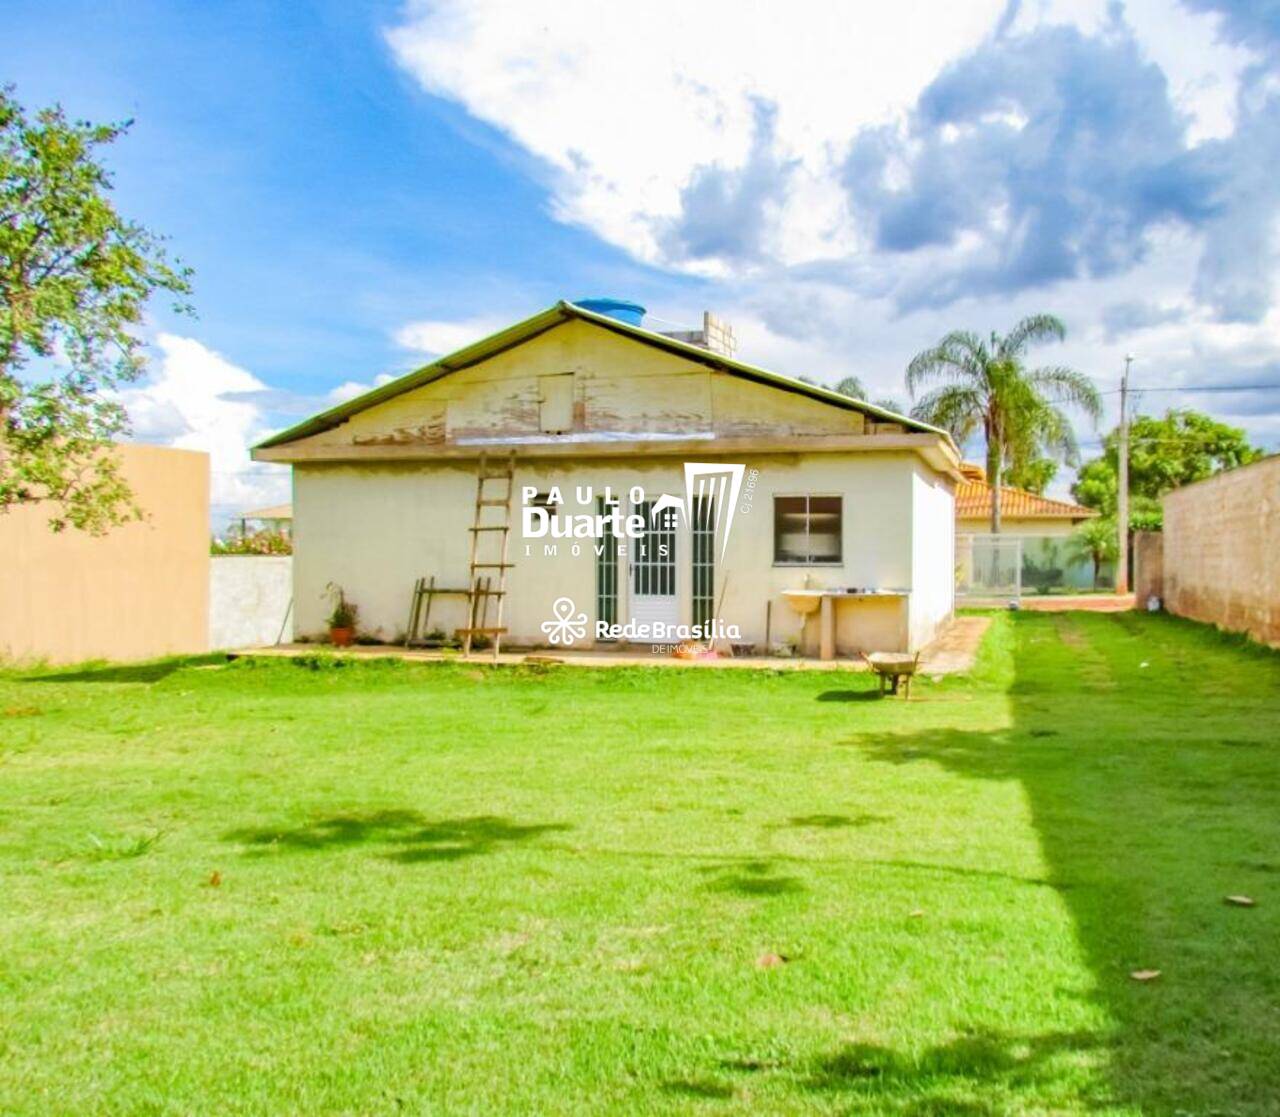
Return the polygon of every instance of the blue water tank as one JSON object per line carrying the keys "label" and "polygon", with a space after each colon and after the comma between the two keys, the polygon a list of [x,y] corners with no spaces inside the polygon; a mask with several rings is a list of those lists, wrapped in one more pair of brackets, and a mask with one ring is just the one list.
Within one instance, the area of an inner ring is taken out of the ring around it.
{"label": "blue water tank", "polygon": [[576,300],[575,304],[583,309],[594,313],[611,317],[631,325],[640,326],[646,310],[643,306],[629,301],[610,298],[587,298]]}

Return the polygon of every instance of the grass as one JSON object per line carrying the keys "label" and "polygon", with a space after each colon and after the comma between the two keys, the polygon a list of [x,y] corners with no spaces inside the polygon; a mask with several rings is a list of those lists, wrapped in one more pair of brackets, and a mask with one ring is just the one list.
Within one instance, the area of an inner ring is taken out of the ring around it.
{"label": "grass", "polygon": [[[912,703],[871,698],[874,680],[856,674],[490,668],[331,661],[157,664],[0,676],[0,1112],[11,1113],[494,1113],[1275,1114],[1280,1057],[1280,658],[1165,616],[1024,613],[997,617],[974,677],[917,686]],[[1228,893],[1255,897],[1254,909],[1225,905]]]}

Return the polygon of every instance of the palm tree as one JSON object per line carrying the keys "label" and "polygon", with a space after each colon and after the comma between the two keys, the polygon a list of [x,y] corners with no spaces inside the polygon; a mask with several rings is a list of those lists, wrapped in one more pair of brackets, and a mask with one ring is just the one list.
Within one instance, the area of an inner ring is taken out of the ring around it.
{"label": "palm tree", "polygon": [[856,375],[848,375],[832,386],[832,390],[860,401],[871,402],[877,407],[898,414],[904,414],[905,410],[899,401],[889,397],[871,400],[862,381]]}
{"label": "palm tree", "polygon": [[1082,523],[1068,539],[1069,552],[1074,561],[1091,561],[1093,568],[1093,588],[1097,590],[1102,563],[1115,560],[1118,552],[1118,540],[1116,522],[1110,518],[1095,518]]}
{"label": "palm tree", "polygon": [[1077,405],[1095,422],[1102,412],[1099,394],[1090,380],[1078,371],[1060,365],[1027,369],[1025,355],[1032,343],[1063,340],[1066,328],[1058,318],[1044,314],[1025,317],[1005,336],[992,332],[988,341],[969,331],[953,331],[909,362],[905,381],[913,400],[926,382],[945,381],[918,399],[911,416],[948,430],[960,444],[981,429],[987,445],[987,474],[993,491],[991,532],[1001,531],[1001,486],[1004,464],[1036,452],[1074,458],[1075,442],[1069,422],[1057,404]]}
{"label": "palm tree", "polygon": [[833,386],[831,390],[858,400],[866,400],[867,396],[865,387],[860,379],[855,374],[844,377]]}

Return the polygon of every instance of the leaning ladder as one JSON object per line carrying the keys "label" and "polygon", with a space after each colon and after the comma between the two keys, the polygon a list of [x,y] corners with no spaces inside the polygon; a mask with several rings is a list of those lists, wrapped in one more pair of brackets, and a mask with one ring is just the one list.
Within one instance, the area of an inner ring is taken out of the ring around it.
{"label": "leaning ladder", "polygon": [[[481,454],[478,472],[474,522],[471,528],[469,618],[467,627],[461,630],[463,656],[470,654],[473,637],[479,635],[492,637],[492,650],[495,661],[499,655],[501,637],[507,630],[502,624],[505,598],[507,572],[514,564],[508,561],[511,507],[514,490],[515,455],[513,451],[497,466],[492,465],[487,455]],[[506,482],[502,496],[493,496],[485,484]],[[486,522],[486,509],[500,510],[501,523]],[[495,535],[499,546],[494,560],[492,545],[486,549],[482,544],[482,539],[494,540]],[[490,599],[495,601],[495,621],[489,624]],[[496,577],[487,571],[496,571]]]}

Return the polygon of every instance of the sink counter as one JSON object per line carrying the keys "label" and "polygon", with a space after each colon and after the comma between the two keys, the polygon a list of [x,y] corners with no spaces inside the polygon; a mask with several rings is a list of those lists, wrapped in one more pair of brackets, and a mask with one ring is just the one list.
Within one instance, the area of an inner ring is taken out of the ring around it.
{"label": "sink counter", "polygon": [[794,611],[803,617],[820,610],[819,629],[820,633],[819,658],[823,660],[835,659],[835,605],[836,601],[880,600],[896,598],[907,599],[911,591],[898,589],[851,589],[839,587],[823,588],[785,589],[781,594]]}

